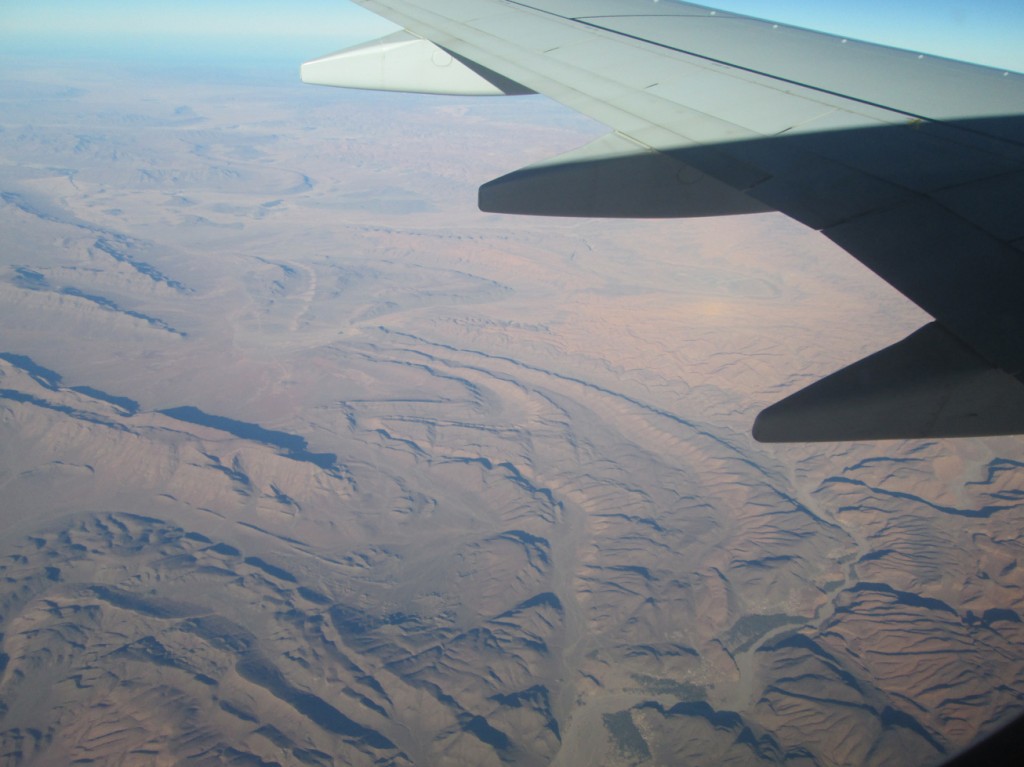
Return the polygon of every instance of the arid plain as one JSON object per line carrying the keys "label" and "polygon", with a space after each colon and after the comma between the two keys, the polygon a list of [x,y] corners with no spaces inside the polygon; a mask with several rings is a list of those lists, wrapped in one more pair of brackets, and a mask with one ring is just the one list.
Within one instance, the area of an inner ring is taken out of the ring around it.
{"label": "arid plain", "polygon": [[756,412],[785,394],[914,330],[926,317],[828,242],[779,216],[660,222],[521,219],[476,212],[476,186],[500,174],[583,143],[603,130],[541,99],[468,100],[343,92],[270,79],[36,64],[10,59],[0,71],[0,647],[0,763],[7,765],[696,765],[932,765],[1023,708],[1024,694],[1024,439],[762,446],[748,435]]}

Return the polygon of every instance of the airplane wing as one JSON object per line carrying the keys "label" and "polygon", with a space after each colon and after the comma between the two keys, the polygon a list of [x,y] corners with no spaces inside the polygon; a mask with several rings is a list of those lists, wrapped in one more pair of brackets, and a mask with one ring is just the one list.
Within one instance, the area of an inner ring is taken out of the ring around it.
{"label": "airplane wing", "polygon": [[754,424],[754,437],[762,441],[807,441],[1024,434],[1024,76],[829,35],[671,0],[356,0],[360,5],[403,26],[405,32],[303,64],[303,80],[332,85],[443,93],[544,94],[613,128],[611,133],[580,149],[490,181],[479,190],[482,210],[525,214],[615,217],[689,217],[777,210],[823,233],[929,313],[936,320],[895,345],[853,364],[764,410]]}

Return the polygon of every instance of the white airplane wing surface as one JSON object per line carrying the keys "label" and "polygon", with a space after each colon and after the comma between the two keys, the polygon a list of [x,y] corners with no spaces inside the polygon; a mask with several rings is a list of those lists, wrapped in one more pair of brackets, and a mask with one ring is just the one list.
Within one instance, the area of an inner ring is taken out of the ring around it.
{"label": "white airplane wing surface", "polygon": [[670,0],[359,0],[358,4],[405,27],[402,33],[303,64],[304,81],[331,85],[442,93],[493,94],[541,93],[608,125],[613,132],[580,149],[488,182],[480,190],[480,208],[489,211],[543,215],[614,217],[690,217],[777,210],[823,233],[929,313],[936,320],[894,345],[839,371],[761,412],[753,435],[764,442],[1024,434],[1024,75],[847,39]]}

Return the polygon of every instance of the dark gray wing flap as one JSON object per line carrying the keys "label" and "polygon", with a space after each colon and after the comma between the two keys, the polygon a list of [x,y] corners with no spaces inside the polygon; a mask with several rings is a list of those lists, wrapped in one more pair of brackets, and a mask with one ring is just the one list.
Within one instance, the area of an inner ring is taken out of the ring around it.
{"label": "dark gray wing flap", "polygon": [[769,211],[770,208],[707,174],[668,156],[613,133],[602,137],[583,147],[503,176],[482,186],[479,193],[479,208],[487,212],[556,216],[622,218],[659,218],[711,216]]}
{"label": "dark gray wing flap", "polygon": [[936,323],[931,323],[899,342],[826,377],[763,411],[754,422],[753,435],[760,442],[802,442],[918,438],[964,437],[1024,433],[1024,383],[989,364]]}

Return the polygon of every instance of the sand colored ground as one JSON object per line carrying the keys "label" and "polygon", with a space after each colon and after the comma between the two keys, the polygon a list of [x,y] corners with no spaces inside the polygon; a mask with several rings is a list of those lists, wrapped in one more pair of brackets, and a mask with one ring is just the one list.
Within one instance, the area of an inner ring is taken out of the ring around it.
{"label": "sand colored ground", "polygon": [[0,621],[6,665],[0,678],[0,763],[420,765],[933,764],[1018,710],[1024,687],[1023,575],[1024,443],[1019,439],[762,446],[748,436],[756,412],[799,386],[904,336],[927,319],[834,246],[779,216],[661,222],[522,219],[476,213],[475,188],[487,179],[584,142],[602,130],[538,98],[477,101],[352,93],[243,81],[200,82],[106,70],[73,71],[18,64],[0,77]]}

